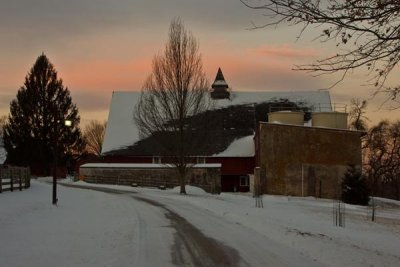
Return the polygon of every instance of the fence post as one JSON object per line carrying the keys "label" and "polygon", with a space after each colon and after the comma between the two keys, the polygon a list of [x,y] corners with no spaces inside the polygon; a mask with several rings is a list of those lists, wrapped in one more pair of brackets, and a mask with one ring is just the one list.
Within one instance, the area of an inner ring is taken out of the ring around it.
{"label": "fence post", "polygon": [[23,169],[20,168],[19,171],[19,178],[18,176],[19,180],[19,190],[22,191],[22,177]]}
{"label": "fence post", "polygon": [[[9,191],[13,192],[15,188],[16,189],[20,191],[22,191],[22,190],[30,187],[30,170],[29,168],[21,167],[14,167],[10,166],[6,167],[2,166],[1,168],[0,166],[0,192],[1,194],[4,190]],[[4,183],[8,185],[9,183],[10,187],[8,188],[4,189],[3,184]],[[11,182],[4,182],[4,180],[8,180]],[[15,184],[16,186],[13,185]]]}
{"label": "fence post", "polygon": [[29,188],[30,186],[30,176],[31,178],[30,173],[30,169],[28,166],[26,173],[26,188]]}
{"label": "fence post", "polygon": [[2,187],[3,173],[3,167],[0,167],[0,193],[2,193]]}
{"label": "fence post", "polygon": [[27,179],[28,175],[27,177],[28,172],[27,169],[25,169],[24,174],[24,188],[27,189],[28,187],[28,177]]}

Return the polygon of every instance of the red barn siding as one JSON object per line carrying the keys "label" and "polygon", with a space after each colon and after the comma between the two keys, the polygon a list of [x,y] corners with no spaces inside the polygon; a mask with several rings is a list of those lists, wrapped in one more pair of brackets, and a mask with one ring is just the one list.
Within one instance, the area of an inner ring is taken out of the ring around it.
{"label": "red barn siding", "polygon": [[249,186],[240,186],[240,176],[247,176],[247,174],[253,174],[255,166],[255,157],[211,157],[206,159],[206,163],[221,163],[221,192],[249,192]]}
{"label": "red barn siding", "polygon": [[243,175],[250,174],[254,173],[255,164],[255,160],[254,157],[208,157],[210,158],[206,158],[206,163],[221,163],[222,165],[221,171],[221,175]]}

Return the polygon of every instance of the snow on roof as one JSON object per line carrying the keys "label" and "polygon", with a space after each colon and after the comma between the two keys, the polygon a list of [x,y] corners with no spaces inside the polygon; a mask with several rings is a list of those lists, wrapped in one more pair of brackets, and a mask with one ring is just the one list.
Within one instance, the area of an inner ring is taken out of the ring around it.
{"label": "snow on roof", "polygon": [[286,99],[292,102],[299,103],[303,103],[308,106],[317,107],[321,106],[321,111],[325,111],[329,112],[333,110],[329,107],[331,103],[329,91],[270,91],[268,92],[231,92],[231,99],[222,99],[217,101],[217,105],[220,107],[224,107],[233,105],[246,104],[262,103],[263,102],[275,100]]}
{"label": "snow on roof", "polygon": [[109,151],[131,145],[139,140],[139,132],[137,127],[133,119],[133,114],[134,108],[140,97],[140,92],[113,92],[105,135],[102,148],[102,154]]}
{"label": "snow on roof", "polygon": [[[102,154],[132,145],[140,140],[138,129],[133,119],[133,114],[134,108],[140,97],[140,92],[113,92],[106,131],[102,148]],[[274,100],[287,99],[292,102],[302,103],[310,107],[316,107],[324,103],[324,111],[331,111],[330,106],[330,96],[328,91],[283,91],[275,92],[271,91],[247,92],[244,91],[240,92],[235,92],[231,93],[231,99],[222,99],[216,101],[217,108],[221,108],[235,105],[260,103]],[[234,156],[232,152],[230,155]]]}
{"label": "snow on roof", "polygon": [[254,135],[248,135],[250,136],[243,137],[235,140],[230,144],[226,150],[220,153],[212,155],[214,156],[212,157],[253,157],[255,154],[254,139],[253,141]]}
{"label": "snow on roof", "polygon": [[[80,166],[82,168],[135,168],[139,169],[154,168],[170,168],[175,167],[174,165],[170,164],[162,164],[140,163],[139,164],[133,163],[88,163]],[[193,168],[220,168],[222,164],[218,163],[207,163],[205,164],[196,164],[191,167]]]}
{"label": "snow on roof", "polygon": [[228,86],[226,82],[227,81],[221,80],[216,80],[213,84],[214,86],[218,86],[223,85],[224,86]]}

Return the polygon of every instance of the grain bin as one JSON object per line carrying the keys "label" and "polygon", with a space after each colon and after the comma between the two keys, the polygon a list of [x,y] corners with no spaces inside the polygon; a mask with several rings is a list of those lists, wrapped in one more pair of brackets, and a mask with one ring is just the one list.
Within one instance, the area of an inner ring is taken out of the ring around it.
{"label": "grain bin", "polygon": [[304,125],[304,113],[300,111],[280,111],[276,112],[272,112],[268,113],[268,122],[273,123],[277,123],[295,125]]}
{"label": "grain bin", "polygon": [[315,127],[323,127],[330,128],[343,129],[347,129],[347,121],[348,113],[340,112],[314,112],[316,113],[312,113],[312,126]]}

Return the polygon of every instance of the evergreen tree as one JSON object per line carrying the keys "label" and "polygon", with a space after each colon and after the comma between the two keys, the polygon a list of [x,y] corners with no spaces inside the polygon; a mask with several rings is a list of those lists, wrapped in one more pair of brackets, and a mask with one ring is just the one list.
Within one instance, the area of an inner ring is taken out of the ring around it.
{"label": "evergreen tree", "polygon": [[369,191],[366,178],[362,174],[359,169],[352,165],[348,169],[346,173],[344,174],[344,178],[342,182],[342,200],[346,203],[360,205],[368,205],[369,197]]}
{"label": "evergreen tree", "polygon": [[[63,163],[75,153],[79,153],[83,147],[80,128],[79,127],[80,119],[76,105],[72,103],[72,100],[68,88],[63,86],[62,79],[58,79],[56,71],[46,56],[42,54],[37,59],[34,65],[26,77],[24,84],[19,90],[16,98],[10,103],[10,115],[8,121],[4,127],[4,145],[8,155],[8,163],[17,165],[34,166],[40,170],[44,174],[48,174],[56,156],[59,163]],[[72,125],[68,128],[65,124],[66,120],[71,121]]]}

